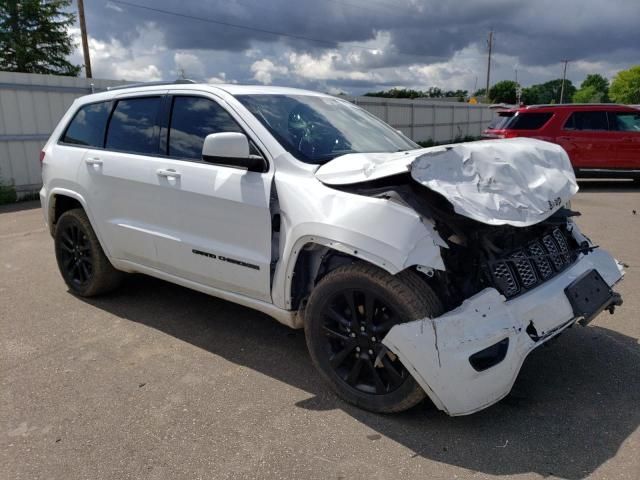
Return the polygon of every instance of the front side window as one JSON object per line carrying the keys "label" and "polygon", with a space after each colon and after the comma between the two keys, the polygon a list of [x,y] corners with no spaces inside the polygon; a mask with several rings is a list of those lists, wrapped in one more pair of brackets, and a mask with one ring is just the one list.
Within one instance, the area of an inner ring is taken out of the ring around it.
{"label": "front side window", "polygon": [[608,121],[606,112],[602,111],[583,111],[572,113],[570,117],[563,128],[570,130],[608,130]]}
{"label": "front side window", "polygon": [[80,108],[73,118],[66,130],[62,138],[62,142],[70,144],[94,147],[103,147],[105,129],[110,111],[110,102],[102,102],[86,105]]}
{"label": "front side window", "polygon": [[552,113],[548,112],[524,112],[516,115],[508,124],[506,128],[510,130],[537,130],[547,123],[552,116]]}
{"label": "front side window", "polygon": [[617,112],[615,113],[610,113],[609,116],[610,119],[614,119],[613,124],[614,128],[619,131],[636,132],[640,132],[640,113],[626,113]]}
{"label": "front side window", "polygon": [[336,98],[308,95],[257,94],[255,95],[240,95],[236,97],[270,132],[286,150],[299,160],[313,164],[323,164],[339,156],[352,153],[394,152],[418,149],[417,145],[371,114],[350,103]]}
{"label": "front side window", "polygon": [[128,152],[147,154],[154,154],[158,152],[158,133],[157,120],[161,97],[143,97],[119,100],[109,123],[106,142],[106,148]]}
{"label": "front side window", "polygon": [[192,159],[202,159],[202,147],[206,136],[213,133],[228,132],[244,132],[225,109],[215,102],[209,99],[197,97],[178,96],[173,98],[173,103],[169,130],[168,149],[169,156]]}

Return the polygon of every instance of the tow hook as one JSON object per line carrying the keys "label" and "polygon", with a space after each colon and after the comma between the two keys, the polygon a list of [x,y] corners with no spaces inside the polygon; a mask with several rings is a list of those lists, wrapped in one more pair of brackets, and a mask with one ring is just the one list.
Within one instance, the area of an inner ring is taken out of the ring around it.
{"label": "tow hook", "polygon": [[612,297],[610,305],[606,308],[610,314],[614,314],[616,305],[617,306],[621,306],[623,304],[623,300],[620,294],[616,292],[613,292],[613,297]]}

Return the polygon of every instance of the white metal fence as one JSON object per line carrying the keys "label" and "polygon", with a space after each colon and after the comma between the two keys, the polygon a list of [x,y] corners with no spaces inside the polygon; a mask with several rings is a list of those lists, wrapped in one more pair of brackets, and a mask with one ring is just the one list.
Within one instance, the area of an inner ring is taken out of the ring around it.
{"label": "white metal fence", "polygon": [[[38,191],[41,184],[39,158],[40,149],[60,119],[75,98],[110,86],[122,84],[122,81],[90,79],[46,75],[0,72],[0,182],[14,185],[19,196]],[[366,109],[416,141],[432,140],[438,142],[445,142],[466,136],[478,136],[491,119],[492,114],[488,107],[462,103],[419,100],[389,99],[373,97],[347,97],[347,99]]]}
{"label": "white metal fence", "polygon": [[107,80],[89,80],[81,78],[47,75],[0,72],[0,181],[14,185],[19,196],[37,191],[41,184],[39,157],[39,152],[58,122],[75,98],[91,93],[93,83],[96,90],[123,83]]}
{"label": "white metal fence", "polygon": [[488,124],[494,115],[487,105],[472,105],[460,102],[425,100],[391,99],[361,96],[363,97],[348,97],[348,99],[380,118],[415,141],[423,141],[432,140],[436,142],[446,142],[467,136],[477,137]]}

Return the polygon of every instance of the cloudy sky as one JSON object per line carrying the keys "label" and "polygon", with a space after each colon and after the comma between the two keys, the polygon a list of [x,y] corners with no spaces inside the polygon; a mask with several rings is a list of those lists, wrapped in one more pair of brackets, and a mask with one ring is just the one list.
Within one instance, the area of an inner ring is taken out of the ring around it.
{"label": "cloudy sky", "polygon": [[[560,77],[562,73],[561,59],[570,59],[568,78],[579,84],[587,73],[598,72],[610,78],[619,70],[640,63],[640,0],[472,0],[126,0],[84,0],[94,77],[139,81],[173,79],[181,75],[201,81],[289,85],[326,91],[356,94],[393,87],[459,89],[473,90],[484,86],[486,79],[487,35],[492,28],[495,32],[492,82],[514,78],[517,68],[519,81],[525,86]],[[79,47],[73,61],[83,63]],[[71,33],[79,40],[79,28],[74,28]]]}

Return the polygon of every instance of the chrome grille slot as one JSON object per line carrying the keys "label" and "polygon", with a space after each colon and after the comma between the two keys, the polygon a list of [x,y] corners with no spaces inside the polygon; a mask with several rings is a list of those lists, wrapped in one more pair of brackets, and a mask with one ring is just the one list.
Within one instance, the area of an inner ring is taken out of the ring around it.
{"label": "chrome grille slot", "polygon": [[560,251],[565,255],[561,256],[566,264],[569,260],[569,256],[567,255],[569,252],[569,247],[566,238],[563,234],[559,229],[554,229],[552,233],[553,237],[558,245]]}
{"label": "chrome grille slot", "polygon": [[544,279],[550,278],[554,274],[553,268],[547,257],[547,252],[543,248],[540,242],[536,241],[529,245],[528,250],[531,256],[535,257],[534,260],[536,266],[541,277]]}
{"label": "chrome grille slot", "polygon": [[520,250],[513,254],[511,257],[517,273],[523,286],[528,289],[535,285],[538,281],[536,273],[531,262],[527,257],[524,251]]}
{"label": "chrome grille slot", "polygon": [[563,270],[564,261],[561,255],[559,255],[559,249],[551,235],[545,235],[542,240],[545,247],[548,252],[551,256],[550,257],[557,271]]}
{"label": "chrome grille slot", "polygon": [[519,288],[515,278],[508,265],[507,262],[501,261],[494,263],[492,271],[493,277],[498,288],[507,298],[515,295],[519,292]]}

